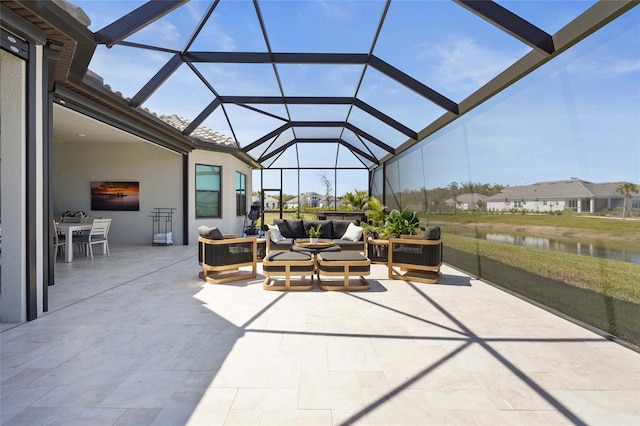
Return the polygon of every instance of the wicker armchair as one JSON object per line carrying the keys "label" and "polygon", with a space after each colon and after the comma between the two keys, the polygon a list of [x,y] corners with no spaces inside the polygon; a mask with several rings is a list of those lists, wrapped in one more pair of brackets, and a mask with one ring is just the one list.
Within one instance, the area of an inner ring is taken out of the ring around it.
{"label": "wicker armchair", "polygon": [[[216,284],[253,278],[257,277],[257,238],[239,238],[234,234],[223,235],[217,228],[200,227],[198,241],[198,261],[202,268],[200,277],[210,283]],[[247,266],[251,266],[251,271],[245,271],[238,269]]]}
{"label": "wicker armchair", "polygon": [[[440,234],[440,228],[436,226],[432,226],[427,229],[424,236],[415,237],[393,238],[389,239],[388,260],[388,270],[389,278],[420,282],[433,284],[437,283],[441,275],[443,245]],[[398,268],[405,273],[397,273],[393,268]]]}

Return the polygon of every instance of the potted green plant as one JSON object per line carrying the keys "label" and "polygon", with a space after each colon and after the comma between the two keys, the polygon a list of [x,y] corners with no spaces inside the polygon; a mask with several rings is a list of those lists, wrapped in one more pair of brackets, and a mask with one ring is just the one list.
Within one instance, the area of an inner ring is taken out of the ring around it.
{"label": "potted green plant", "polygon": [[385,211],[386,207],[376,197],[370,197],[366,205],[365,215],[368,221],[366,222],[362,221],[360,226],[367,230],[373,239],[379,238],[383,228],[386,218]]}
{"label": "potted green plant", "polygon": [[408,212],[406,208],[401,211],[393,209],[386,218],[382,234],[383,238],[387,239],[390,238],[398,238],[409,235],[416,235],[419,229],[423,231],[426,229],[420,225],[420,221],[416,212]]}
{"label": "potted green plant", "polygon": [[318,244],[320,235],[321,224],[319,224],[315,227],[311,226],[309,230],[310,244]]}

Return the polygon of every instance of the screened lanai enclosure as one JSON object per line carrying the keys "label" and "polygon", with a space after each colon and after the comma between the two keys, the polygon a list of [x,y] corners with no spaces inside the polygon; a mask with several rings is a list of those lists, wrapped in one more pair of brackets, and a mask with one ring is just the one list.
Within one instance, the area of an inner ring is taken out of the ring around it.
{"label": "screened lanai enclosure", "polygon": [[[640,133],[640,9],[637,1],[448,0],[280,1],[263,0],[59,1],[2,1],[3,23],[30,19],[46,33],[46,61],[63,63],[47,77],[53,105],[72,109],[74,104],[100,104],[101,120],[188,158],[193,151],[222,153],[241,163],[242,171],[219,160],[246,184],[240,197],[246,203],[252,191],[299,196],[331,188],[334,198],[362,189],[391,209],[415,210],[424,225],[442,225],[445,262],[635,345],[640,344],[640,289],[636,280],[640,273],[640,194]],[[193,189],[183,182],[196,175],[191,160],[177,159],[175,170],[178,205],[195,230]],[[222,222],[241,221],[246,205],[240,205],[230,214],[215,217]],[[569,243],[576,247],[572,253],[551,250]],[[3,54],[11,49],[3,27]],[[506,241],[529,243],[516,249]],[[229,205],[238,199],[221,196]],[[78,130],[64,134],[70,140]]]}

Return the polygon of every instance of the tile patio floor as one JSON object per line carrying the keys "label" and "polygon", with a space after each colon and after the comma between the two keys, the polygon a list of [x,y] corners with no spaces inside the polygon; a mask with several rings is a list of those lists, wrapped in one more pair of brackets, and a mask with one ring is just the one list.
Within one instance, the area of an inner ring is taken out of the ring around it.
{"label": "tile patio floor", "polygon": [[262,276],[243,283],[212,285],[199,280],[195,247],[148,247],[111,245],[112,257],[76,258],[72,264],[57,264],[57,284],[50,288],[50,312],[36,321],[15,326],[4,324],[0,339],[1,384],[0,417],[2,425],[344,425],[539,424],[640,425],[640,355],[482,282],[446,267],[439,286],[386,280],[386,266],[372,265],[370,292],[266,292],[261,287]]}

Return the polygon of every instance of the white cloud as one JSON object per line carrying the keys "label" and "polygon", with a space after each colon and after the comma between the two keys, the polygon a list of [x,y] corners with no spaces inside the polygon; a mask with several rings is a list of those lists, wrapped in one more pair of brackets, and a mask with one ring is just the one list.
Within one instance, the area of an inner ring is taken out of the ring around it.
{"label": "white cloud", "polygon": [[235,40],[232,36],[225,32],[221,30],[214,30],[214,40],[213,44],[223,51],[233,51],[237,50],[237,46]]}
{"label": "white cloud", "polygon": [[[347,22],[352,20],[352,14],[350,9],[345,8],[343,2],[335,1],[325,1],[321,0],[314,3],[317,7],[315,9],[321,12],[325,18],[325,19],[337,22],[343,21],[347,21]],[[308,17],[304,18],[308,20]]]}
{"label": "white cloud", "polygon": [[467,37],[455,37],[450,36],[440,44],[436,45],[432,43],[422,43],[416,46],[416,59],[426,65],[426,71],[423,75],[415,77],[427,83],[434,82],[434,88],[438,87],[447,92],[468,94],[469,91],[475,90],[488,81],[524,54],[527,50],[516,52],[507,52],[478,44],[475,40]]}
{"label": "white cloud", "polygon": [[183,6],[187,12],[192,21],[192,24],[197,24],[200,20],[202,18],[203,12],[194,6],[194,3],[189,2],[191,3],[188,3]]}
{"label": "white cloud", "polygon": [[609,69],[612,73],[620,75],[625,74],[637,73],[640,72],[640,59],[630,60],[623,60],[610,64]]}
{"label": "white cloud", "polygon": [[222,51],[237,51],[237,44],[234,38],[230,33],[226,31],[222,28],[230,26],[225,24],[225,17],[217,15],[214,13],[198,36],[198,40],[208,47],[206,48],[213,51],[217,50]]}
{"label": "white cloud", "polygon": [[[96,50],[89,68],[103,78],[105,84],[108,84],[112,90],[121,92],[125,96],[132,97],[167,61],[169,56],[156,52],[114,47],[113,51],[102,46]],[[117,66],[113,66],[115,61]]]}
{"label": "white cloud", "polygon": [[156,28],[159,34],[162,39],[168,42],[174,42],[180,39],[180,32],[178,28],[170,22],[165,21],[163,22],[158,22]]}

